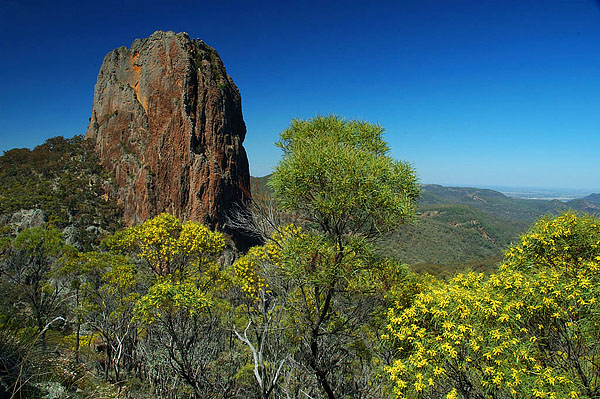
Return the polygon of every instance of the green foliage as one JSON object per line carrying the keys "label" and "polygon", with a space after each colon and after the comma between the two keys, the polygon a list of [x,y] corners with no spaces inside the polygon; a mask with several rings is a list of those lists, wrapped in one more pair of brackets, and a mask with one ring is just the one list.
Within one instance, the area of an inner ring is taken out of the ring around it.
{"label": "green foliage", "polygon": [[40,393],[35,384],[44,380],[43,373],[48,373],[48,367],[42,360],[40,353],[34,348],[35,336],[30,335],[20,334],[5,324],[3,319],[0,323],[0,395],[3,397],[12,397],[13,392],[15,397],[34,397]]}
{"label": "green foliage", "polygon": [[177,281],[173,281],[172,275],[166,278],[159,278],[157,282],[151,286],[147,294],[143,296],[136,306],[136,317],[144,323],[149,324],[153,323],[164,314],[172,314],[176,312],[184,312],[187,317],[192,317],[201,311],[210,306],[211,302],[208,293],[198,286],[197,281],[191,280]]}
{"label": "green foliage", "polygon": [[30,322],[35,326],[43,341],[46,327],[58,313],[61,302],[61,292],[63,288],[54,275],[58,267],[57,262],[58,258],[71,249],[64,244],[60,233],[57,229],[31,228],[25,230],[19,234],[5,251],[5,258],[0,265],[0,272],[3,276],[8,291],[15,293],[13,306],[17,312],[29,316]]}
{"label": "green foliage", "polygon": [[61,233],[56,229],[49,229],[36,227],[24,230],[15,239],[13,243],[14,248],[23,252],[28,256],[35,259],[45,257],[50,259],[55,258],[60,254],[64,247],[64,244]]}
{"label": "green foliage", "polygon": [[23,231],[13,240],[7,241],[0,264],[0,290],[3,294],[0,300],[0,374],[0,393],[5,389],[17,396],[40,395],[43,390],[40,386],[51,377],[58,378],[60,373],[54,367],[55,357],[49,353],[48,348],[54,341],[54,332],[64,325],[67,299],[65,281],[61,280],[59,272],[63,256],[73,250],[64,243],[60,233],[57,229],[31,228]]}
{"label": "green foliage", "polygon": [[542,219],[507,252],[506,259],[499,271],[486,278],[481,274],[460,274],[447,283],[432,281],[417,294],[412,302],[398,302],[388,311],[388,339],[395,343],[398,357],[388,371],[394,382],[396,392],[399,397],[484,397],[596,397],[600,393],[599,342],[600,315],[596,309],[600,297],[600,220],[589,216],[578,216],[568,213],[554,219]]}
{"label": "green foliage", "polygon": [[311,120],[293,120],[290,127],[282,133],[278,145],[283,151],[283,158],[277,167],[269,183],[282,208],[299,212],[306,220],[315,224],[325,233],[340,237],[345,235],[362,234],[372,235],[393,227],[411,218],[414,212],[416,198],[419,193],[415,172],[408,164],[394,160],[388,155],[389,149],[383,138],[383,130],[380,126],[358,121],[348,121],[332,115],[315,117]]}
{"label": "green foliage", "polygon": [[380,263],[373,253],[369,240],[413,218],[419,189],[414,171],[408,164],[391,159],[381,126],[358,121],[348,121],[332,115],[316,117],[309,121],[294,120],[289,128],[283,132],[277,145],[283,150],[283,156],[269,183],[281,208],[296,213],[304,227],[303,231],[291,227],[281,236],[271,238],[276,247],[264,248],[270,263],[269,273],[261,276],[269,289],[282,301],[291,335],[296,342],[296,360],[311,372],[327,398],[352,397],[366,389],[366,380],[352,378],[358,373],[373,381],[378,359],[374,354],[374,338],[378,323],[374,311],[382,304],[383,297],[376,288],[381,286]]}
{"label": "green foliage", "polygon": [[120,212],[114,201],[105,199],[105,187],[111,184],[107,173],[101,166],[91,145],[80,136],[76,136],[71,139],[60,137],[51,138],[31,151],[27,149],[15,149],[7,151],[0,158],[0,214],[9,215],[22,209],[41,209],[47,214],[50,226],[61,229],[71,224],[78,225],[81,243],[88,250],[94,242],[95,236],[84,229],[89,226],[100,226],[107,231],[115,231],[120,225]]}

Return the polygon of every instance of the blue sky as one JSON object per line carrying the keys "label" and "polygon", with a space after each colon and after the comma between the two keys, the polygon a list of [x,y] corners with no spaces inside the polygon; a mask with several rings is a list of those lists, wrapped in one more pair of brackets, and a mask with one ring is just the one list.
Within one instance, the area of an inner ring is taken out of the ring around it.
{"label": "blue sky", "polygon": [[32,147],[57,134],[68,137],[85,132],[90,114],[96,76],[105,53],[159,30],[184,31],[216,48],[241,92],[248,133],[245,143],[253,176],[268,174],[281,156],[273,144],[292,118],[309,118],[317,114],[332,113],[382,124],[394,157],[413,163],[422,182],[450,185],[555,187],[600,191],[600,8],[594,0],[443,0],[347,1],[241,1],[113,2],[0,0],[0,152],[15,147]]}

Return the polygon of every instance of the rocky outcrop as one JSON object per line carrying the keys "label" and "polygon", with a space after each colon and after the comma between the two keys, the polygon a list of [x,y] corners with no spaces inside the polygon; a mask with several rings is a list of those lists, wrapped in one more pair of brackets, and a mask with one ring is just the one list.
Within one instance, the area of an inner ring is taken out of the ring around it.
{"label": "rocky outcrop", "polygon": [[47,215],[43,210],[39,209],[23,209],[15,213],[14,212],[7,222],[11,224],[14,230],[17,234],[21,232],[26,229],[34,227],[44,227],[48,219]]}
{"label": "rocky outcrop", "polygon": [[92,113],[86,136],[95,142],[96,151],[104,167],[113,172],[118,189],[117,200],[123,205],[125,222],[131,226],[165,210],[184,220],[198,220],[214,228],[223,228],[229,211],[237,204],[245,205],[250,198],[248,160],[242,145],[246,131],[242,115],[240,94],[215,50],[200,40],[191,40],[187,34],[158,31],[148,38],[135,40],[130,48],[120,47],[107,54],[101,67],[95,89]]}

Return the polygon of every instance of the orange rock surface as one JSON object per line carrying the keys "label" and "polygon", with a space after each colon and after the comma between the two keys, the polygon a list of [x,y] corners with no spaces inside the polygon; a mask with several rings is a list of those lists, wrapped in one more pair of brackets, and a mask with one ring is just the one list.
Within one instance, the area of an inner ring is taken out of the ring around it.
{"label": "orange rock surface", "polygon": [[130,48],[120,47],[107,54],[101,67],[96,84],[91,118],[86,137],[94,140],[96,150],[103,165],[113,173],[118,189],[118,201],[123,205],[125,221],[131,226],[163,211],[171,213],[184,220],[200,221],[214,228],[224,228],[228,213],[237,202],[243,206],[250,200],[248,160],[242,144],[247,130],[242,115],[240,94],[215,50],[199,40],[191,40],[186,33],[155,32],[151,37],[134,41]]}

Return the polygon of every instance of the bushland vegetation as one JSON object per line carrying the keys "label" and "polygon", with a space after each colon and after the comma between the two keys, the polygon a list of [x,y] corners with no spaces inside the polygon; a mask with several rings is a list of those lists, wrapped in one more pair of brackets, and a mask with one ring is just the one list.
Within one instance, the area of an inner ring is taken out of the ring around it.
{"label": "bushland vegetation", "polygon": [[0,250],[0,390],[10,397],[65,398],[389,398],[398,397],[431,398],[596,398],[600,394],[599,301],[600,291],[600,220],[590,215],[569,213],[541,219],[507,251],[500,267],[488,274],[467,272],[442,280],[427,274],[417,274],[381,250],[381,237],[414,218],[419,189],[414,168],[391,158],[380,126],[324,115],[310,120],[294,120],[278,142],[284,155],[271,180],[272,198],[252,205],[252,213],[232,215],[230,223],[261,237],[264,243],[228,262],[227,237],[194,222],[183,222],[165,213],[139,224],[107,235],[101,244],[79,249],[66,244],[54,224],[23,230],[16,235],[4,234]]}
{"label": "bushland vegetation", "polygon": [[6,151],[0,158],[0,234],[9,235],[10,230],[7,226],[11,221],[11,215],[21,210],[38,210],[43,212],[48,226],[61,230],[69,227],[74,230],[77,242],[81,249],[90,250],[94,244],[99,244],[97,231],[113,232],[121,226],[120,218],[121,213],[110,193],[113,189],[109,174],[101,166],[91,144],[80,135],[69,139],[54,137],[32,150],[22,148]]}

